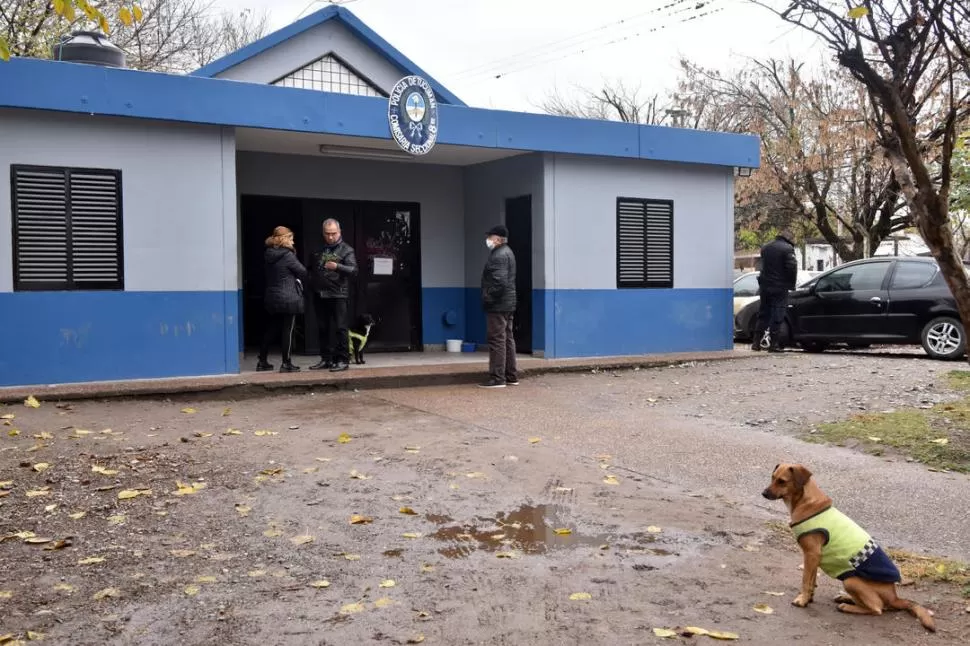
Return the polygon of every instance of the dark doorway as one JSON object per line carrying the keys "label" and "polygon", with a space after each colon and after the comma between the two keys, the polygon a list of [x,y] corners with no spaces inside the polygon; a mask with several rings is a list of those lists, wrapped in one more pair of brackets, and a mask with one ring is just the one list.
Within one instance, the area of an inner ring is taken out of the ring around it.
{"label": "dark doorway", "polygon": [[506,226],[509,231],[509,245],[515,255],[516,261],[516,289],[518,301],[513,325],[517,352],[531,353],[533,349],[532,270],[533,247],[532,242],[532,200],[531,195],[505,199],[505,214]]}
{"label": "dark doorway", "polygon": [[[368,313],[377,320],[368,342],[368,351],[411,351],[421,349],[421,300],[419,204],[242,196],[241,208],[243,251],[244,344],[250,348],[258,346],[265,318],[263,303],[264,280],[262,259],[265,239],[276,225],[282,224],[294,230],[301,262],[309,264],[315,251],[322,245],[322,222],[330,217],[340,222],[344,239],[355,249],[359,272],[351,288],[350,324],[362,313]],[[315,315],[308,295],[306,314],[298,318],[294,353],[312,355],[319,352]]]}

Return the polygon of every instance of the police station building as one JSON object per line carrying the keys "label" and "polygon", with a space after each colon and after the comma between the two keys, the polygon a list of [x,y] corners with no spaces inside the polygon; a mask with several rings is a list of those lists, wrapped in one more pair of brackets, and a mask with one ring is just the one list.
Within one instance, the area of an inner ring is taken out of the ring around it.
{"label": "police station building", "polygon": [[[605,356],[730,349],[731,345],[734,175],[759,165],[759,140],[751,136],[471,108],[344,8],[329,6],[185,77],[88,63],[14,58],[0,69],[0,386],[238,373],[263,330],[263,242],[276,224],[293,229],[302,261],[321,244],[321,223],[336,217],[360,262],[351,311],[377,317],[369,351],[419,352],[441,350],[449,338],[484,343],[485,323],[477,289],[486,255],[485,230],[504,222],[518,262],[517,342],[520,352],[547,357]],[[312,308],[298,322],[296,351],[317,353]]]}

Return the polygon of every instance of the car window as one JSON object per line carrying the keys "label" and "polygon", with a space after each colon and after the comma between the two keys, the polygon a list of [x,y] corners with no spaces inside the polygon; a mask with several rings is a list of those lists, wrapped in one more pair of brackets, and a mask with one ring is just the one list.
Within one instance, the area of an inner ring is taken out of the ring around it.
{"label": "car window", "polygon": [[936,265],[931,263],[925,263],[900,261],[897,264],[891,284],[891,289],[912,289],[922,287],[930,283],[937,271]]}
{"label": "car window", "polygon": [[734,296],[754,296],[758,294],[759,286],[757,280],[757,275],[752,273],[737,280],[734,285]]}
{"label": "car window", "polygon": [[842,268],[818,279],[816,292],[835,292],[873,290],[880,289],[890,263],[886,262],[871,262]]}

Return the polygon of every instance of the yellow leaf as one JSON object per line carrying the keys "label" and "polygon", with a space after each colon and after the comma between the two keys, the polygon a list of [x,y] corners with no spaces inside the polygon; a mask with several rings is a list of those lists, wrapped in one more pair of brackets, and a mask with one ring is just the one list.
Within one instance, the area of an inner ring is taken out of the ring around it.
{"label": "yellow leaf", "polygon": [[37,632],[28,630],[26,633],[27,639],[30,641],[42,641],[44,638],[44,634]]}
{"label": "yellow leaf", "polygon": [[466,477],[472,479],[476,479],[483,478],[487,475],[486,474],[482,472],[472,472],[466,474]]}
{"label": "yellow leaf", "polygon": [[676,631],[664,628],[653,628],[653,632],[657,637],[664,638],[668,638],[675,637],[679,634]]}
{"label": "yellow leaf", "polygon": [[408,644],[417,644],[425,642],[425,636],[422,634],[418,634],[413,637],[409,638],[407,641]]}
{"label": "yellow leaf", "polygon": [[765,614],[773,614],[774,610],[769,605],[765,604],[758,604],[753,606],[753,610],[760,613]]}
{"label": "yellow leaf", "polygon": [[649,533],[661,533],[663,529],[657,526],[648,526],[646,530]]}
{"label": "yellow leaf", "polygon": [[254,435],[258,437],[273,436],[278,435],[278,432],[276,432],[265,430],[258,430],[254,432]]}
{"label": "yellow leaf", "polygon": [[582,592],[577,592],[570,595],[569,599],[574,601],[587,600],[591,600],[592,597],[590,593]]}
{"label": "yellow leaf", "polygon": [[251,509],[249,506],[237,504],[235,507],[236,512],[242,517],[247,517],[251,511]]}
{"label": "yellow leaf", "polygon": [[532,437],[528,440],[530,444],[536,444],[540,442],[542,438],[538,437]]}
{"label": "yellow leaf", "polygon": [[310,474],[315,473],[319,471],[319,467],[308,467],[303,469],[303,473],[308,474]]}
{"label": "yellow leaf", "polygon": [[858,20],[866,16],[870,13],[868,8],[864,6],[858,6],[849,10],[848,17],[855,20]]}
{"label": "yellow leaf", "polygon": [[198,482],[186,484],[176,480],[177,490],[172,494],[179,496],[196,494],[201,490],[205,488],[206,484]]}
{"label": "yellow leaf", "polygon": [[184,593],[188,596],[194,596],[198,594],[202,589],[197,585],[192,584],[184,587]]}
{"label": "yellow leaf", "polygon": [[266,572],[265,570],[252,570],[247,573],[247,577],[248,576],[252,578],[258,578],[263,576],[267,573]]}
{"label": "yellow leaf", "polygon": [[345,433],[341,433],[338,437],[338,442],[342,444],[345,444],[350,442],[352,438],[349,434]]}
{"label": "yellow leaf", "polygon": [[37,472],[42,472],[46,470],[50,467],[50,463],[45,463],[41,462],[43,463],[38,463],[33,465],[33,470]]}
{"label": "yellow leaf", "polygon": [[4,590],[0,590],[0,599],[11,599],[13,594],[12,591]]}
{"label": "yellow leaf", "polygon": [[764,591],[764,595],[765,594],[772,596],[781,597],[785,596],[785,592]]}
{"label": "yellow leaf", "polygon": [[356,515],[352,515],[349,522],[353,525],[368,524],[373,523],[373,518],[354,514]]}
{"label": "yellow leaf", "polygon": [[33,437],[36,439],[45,440],[49,440],[54,438],[55,437],[51,434],[45,431],[46,432],[42,432],[39,434],[35,434]]}
{"label": "yellow leaf", "polygon": [[92,471],[100,474],[109,476],[116,475],[119,473],[117,470],[109,469],[105,467],[97,465],[92,465]]}
{"label": "yellow leaf", "polygon": [[331,458],[327,458],[317,457],[315,460],[323,463],[332,461],[331,460]]}
{"label": "yellow leaf", "polygon": [[310,586],[318,589],[327,588],[331,585],[329,581],[325,580],[315,581],[310,583]]}
{"label": "yellow leaf", "polygon": [[496,552],[496,558],[507,559],[512,559],[516,558],[515,552]]}
{"label": "yellow leaf", "polygon": [[73,592],[75,588],[71,585],[66,583],[61,582],[54,585],[54,590],[64,592]]}
{"label": "yellow leaf", "polygon": [[76,14],[74,8],[73,2],[69,1],[65,1],[64,13],[63,16],[68,23],[73,23],[76,19]]}
{"label": "yellow leaf", "polygon": [[35,532],[27,531],[20,531],[22,532],[17,532],[6,537],[4,539],[13,538],[19,538],[22,540],[30,539],[36,536]]}
{"label": "yellow leaf", "polygon": [[425,573],[429,573],[433,571],[434,571],[434,566],[429,564],[425,564],[421,566],[421,571]]}
{"label": "yellow leaf", "polygon": [[131,26],[133,21],[131,11],[126,7],[122,7],[118,14],[120,21],[126,26]]}
{"label": "yellow leaf", "polygon": [[364,480],[370,479],[370,476],[367,476],[361,473],[356,470],[352,470],[349,475],[351,479],[355,479]]}
{"label": "yellow leaf", "polygon": [[197,553],[193,550],[179,549],[169,551],[171,555],[177,558],[185,558],[193,556]]}
{"label": "yellow leaf", "polygon": [[45,506],[44,511],[48,513],[50,513],[56,510],[58,506],[57,504],[52,504]]}
{"label": "yellow leaf", "polygon": [[374,604],[376,608],[383,608],[391,606],[395,604],[394,600],[387,598],[380,598],[375,600]]}
{"label": "yellow leaf", "polygon": [[31,395],[26,398],[24,402],[24,406],[36,409],[40,407],[40,403],[35,397]]}
{"label": "yellow leaf", "polygon": [[223,432],[223,435],[229,436],[230,435],[242,435],[241,431],[230,428]]}
{"label": "yellow leaf", "polygon": [[351,604],[346,604],[340,608],[339,613],[345,615],[349,614],[353,614],[361,612],[365,610],[363,604],[359,603],[353,603]]}
{"label": "yellow leaf", "polygon": [[[139,5],[135,4],[133,7],[133,17],[136,22],[140,22],[143,17],[143,12]],[[225,411],[229,411],[228,407]]]}
{"label": "yellow leaf", "polygon": [[11,489],[14,483],[13,479],[8,481],[0,481],[0,489]]}
{"label": "yellow leaf", "polygon": [[120,591],[116,588],[106,588],[94,594],[92,598],[97,601],[102,600],[106,598],[116,598],[120,595]]}
{"label": "yellow leaf", "polygon": [[359,556],[361,555],[353,554],[346,554],[346,553],[342,555],[346,560],[351,561],[359,561],[361,557]]}
{"label": "yellow leaf", "polygon": [[930,440],[932,443],[940,445],[946,445],[950,442],[948,438],[939,438],[937,439]]}
{"label": "yellow leaf", "polygon": [[101,563],[105,561],[105,557],[87,557],[89,558],[82,559],[78,561],[78,565],[85,565],[96,564]]}
{"label": "yellow leaf", "polygon": [[380,588],[389,588],[393,587],[397,584],[394,580],[388,579],[387,580],[383,580],[379,585]]}
{"label": "yellow leaf", "polygon": [[283,535],[282,531],[276,528],[270,528],[263,532],[264,536],[270,538],[274,538],[279,537]]}
{"label": "yellow leaf", "polygon": [[417,511],[416,513],[411,507],[402,507],[399,509],[399,513],[407,515],[417,515]]}
{"label": "yellow leaf", "polygon": [[86,514],[88,512],[82,511],[78,512],[77,512],[69,514],[69,518],[76,520],[83,518]]}
{"label": "yellow leaf", "polygon": [[114,515],[107,518],[108,522],[112,524],[119,525],[123,524],[126,520],[126,515]]}
{"label": "yellow leaf", "polygon": [[205,438],[212,437],[214,433],[202,432],[195,432],[193,435],[198,438]]}
{"label": "yellow leaf", "polygon": [[941,563],[941,564],[936,564],[935,569],[938,574],[945,574],[946,572],[946,565]]}
{"label": "yellow leaf", "polygon": [[49,486],[44,488],[36,490],[32,490],[25,492],[25,495],[30,498],[44,496],[51,494]]}
{"label": "yellow leaf", "polygon": [[406,538],[413,539],[421,538],[423,534],[416,532],[409,532],[402,534],[402,537]]}
{"label": "yellow leaf", "polygon": [[313,536],[307,535],[300,535],[302,536],[297,536],[290,539],[293,544],[298,546],[310,543],[315,540]]}
{"label": "yellow leaf", "polygon": [[608,475],[603,479],[604,484],[611,485],[620,485],[619,481],[615,475]]}
{"label": "yellow leaf", "polygon": [[209,576],[205,575],[203,576],[199,576],[195,579],[197,583],[216,583],[218,579],[214,576]]}
{"label": "yellow leaf", "polygon": [[121,500],[133,499],[139,496],[147,496],[152,494],[152,490],[148,489],[135,489],[133,490],[123,490],[118,493],[117,498]]}
{"label": "yellow leaf", "polygon": [[409,447],[405,447],[405,451],[411,453],[419,453],[420,451],[420,447],[416,446],[407,446]]}
{"label": "yellow leaf", "polygon": [[882,438],[874,436],[868,436],[868,438],[867,439],[875,443],[878,443],[882,441]]}
{"label": "yellow leaf", "polygon": [[9,413],[1,416],[0,415],[0,420],[2,420],[6,421],[13,420],[16,418],[15,414]]}
{"label": "yellow leaf", "polygon": [[10,429],[12,430],[8,431],[8,436],[11,437],[15,437],[20,435],[20,431],[16,429]]}
{"label": "yellow leaf", "polygon": [[712,638],[719,640],[739,640],[739,635],[735,633],[731,632],[713,631],[707,631],[706,635]]}
{"label": "yellow leaf", "polygon": [[572,534],[572,530],[568,528],[557,528],[559,529],[554,529],[554,533],[557,535],[568,535]]}
{"label": "yellow leaf", "polygon": [[460,487],[458,484],[454,483],[450,483],[449,486],[449,488],[453,490],[457,490],[461,488]]}
{"label": "yellow leaf", "polygon": [[180,410],[184,414],[196,414],[197,410],[191,407],[187,407]]}
{"label": "yellow leaf", "polygon": [[709,631],[703,628],[688,626],[684,628],[684,632],[693,635],[698,635],[703,636],[709,634]]}

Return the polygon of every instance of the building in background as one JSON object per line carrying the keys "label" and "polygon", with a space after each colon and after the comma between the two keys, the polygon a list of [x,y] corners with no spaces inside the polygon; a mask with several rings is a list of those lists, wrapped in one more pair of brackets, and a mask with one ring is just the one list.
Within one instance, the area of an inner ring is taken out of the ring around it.
{"label": "building in background", "polygon": [[[404,351],[439,350],[447,339],[485,340],[478,288],[487,227],[505,222],[518,260],[517,344],[521,351],[551,358],[731,349],[734,179],[737,168],[759,166],[758,137],[471,108],[341,6],[329,6],[185,77],[61,61],[17,59],[0,66],[0,309],[0,386],[235,373],[247,348],[255,345],[262,324],[262,242],[276,224],[293,229],[304,261],[319,242],[322,220],[338,218],[362,268],[352,299],[354,309],[378,318],[368,349]],[[297,352],[315,353],[315,334],[298,337]],[[312,308],[300,326],[314,327]]]}

